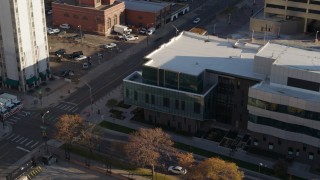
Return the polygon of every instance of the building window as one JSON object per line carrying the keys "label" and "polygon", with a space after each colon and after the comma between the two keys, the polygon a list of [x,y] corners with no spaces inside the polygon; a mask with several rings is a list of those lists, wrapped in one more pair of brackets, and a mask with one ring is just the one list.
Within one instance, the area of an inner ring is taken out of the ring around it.
{"label": "building window", "polygon": [[309,153],[308,159],[311,160],[315,159],[314,158],[314,153],[310,152]]}
{"label": "building window", "polygon": [[134,91],[134,100],[137,101],[138,97],[136,96],[138,96],[136,91]]}
{"label": "building window", "polygon": [[296,156],[298,157],[300,154],[300,150],[298,149],[296,149]]}
{"label": "building window", "polygon": [[108,18],[107,22],[107,26],[109,30],[111,27],[111,18]]}
{"label": "building window", "polygon": [[117,23],[117,15],[114,15],[114,25],[118,24]]}
{"label": "building window", "polygon": [[181,110],[184,111],[185,109],[185,101],[181,101]]}
{"label": "building window", "polygon": [[289,147],[288,150],[288,155],[292,155],[293,153],[293,148]]}
{"label": "building window", "polygon": [[155,102],[155,96],[153,95],[151,95],[151,104],[153,104],[154,106]]}
{"label": "building window", "polygon": [[100,0],[96,0],[96,3],[100,3],[102,1]]}
{"label": "building window", "polygon": [[259,144],[257,139],[254,139],[254,143],[253,144],[254,146],[258,146]]}
{"label": "building window", "polygon": [[175,100],[175,109],[179,109],[179,100]]}
{"label": "building window", "polygon": [[282,143],[280,139],[278,139],[278,145],[281,145]]}
{"label": "building window", "polygon": [[82,19],[84,20],[88,20],[87,16],[83,16]]}
{"label": "building window", "polygon": [[69,14],[68,13],[64,13],[64,17],[69,17]]}
{"label": "building window", "polygon": [[273,143],[269,143],[268,148],[269,150],[273,150]]}
{"label": "building window", "polygon": [[266,137],[264,135],[263,137],[263,141],[266,141]]}
{"label": "building window", "polygon": [[76,15],[73,15],[74,20],[75,19],[79,19],[79,16],[75,14]]}
{"label": "building window", "polygon": [[164,107],[168,107],[169,108],[170,107],[170,103],[169,98],[163,98],[163,105]]}
{"label": "building window", "polygon": [[145,94],[145,102],[148,103],[149,103],[149,94]]}
{"label": "building window", "polygon": [[200,114],[200,107],[201,107],[200,103],[195,102],[194,105],[194,113]]}
{"label": "building window", "polygon": [[184,118],[184,124],[186,124],[186,118]]}
{"label": "building window", "polygon": [[305,144],[303,144],[303,151],[306,151],[307,148]]}

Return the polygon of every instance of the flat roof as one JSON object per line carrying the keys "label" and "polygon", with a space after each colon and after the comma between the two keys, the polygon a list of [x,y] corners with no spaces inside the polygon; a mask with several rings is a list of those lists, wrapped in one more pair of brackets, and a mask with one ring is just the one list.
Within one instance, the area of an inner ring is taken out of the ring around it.
{"label": "flat roof", "polygon": [[272,64],[277,65],[286,66],[290,68],[298,69],[307,71],[311,72],[320,73],[320,52],[318,51],[312,51],[304,49],[276,44],[272,43],[268,43],[257,53],[257,57],[258,56],[275,59],[274,63]]}
{"label": "flat roof", "polygon": [[254,55],[257,53],[260,46],[256,45],[243,43],[241,48],[234,48],[234,42],[230,42],[226,39],[219,38],[214,36],[206,36],[184,31],[176,37],[171,39],[168,43],[164,44],[158,49],[157,49],[145,57],[151,60],[144,65],[158,68],[193,75],[197,75],[206,70],[211,70],[220,73],[232,75],[247,78],[260,80],[264,79],[264,75],[253,73],[253,67]]}
{"label": "flat roof", "polygon": [[89,6],[85,5],[79,5],[79,4],[78,0],[56,0],[51,3],[53,3],[62,4],[74,6],[80,7],[82,8],[86,8],[100,10],[105,10],[111,7],[120,3],[122,3],[116,1],[112,4],[111,5],[107,4],[101,4],[100,6],[96,7]]}
{"label": "flat roof", "polygon": [[171,5],[170,3],[160,2],[150,2],[146,1],[132,0],[117,0],[125,3],[125,9],[138,11],[149,12],[158,12],[165,8],[166,7]]}
{"label": "flat roof", "polygon": [[313,93],[306,92],[302,91],[294,90],[294,89],[277,86],[270,85],[270,82],[268,81],[262,81],[262,82],[251,87],[251,88],[259,90],[264,92],[268,92],[274,94],[281,95],[285,95],[289,97],[293,97],[299,99],[301,99],[307,101],[318,103],[320,103],[320,96]]}

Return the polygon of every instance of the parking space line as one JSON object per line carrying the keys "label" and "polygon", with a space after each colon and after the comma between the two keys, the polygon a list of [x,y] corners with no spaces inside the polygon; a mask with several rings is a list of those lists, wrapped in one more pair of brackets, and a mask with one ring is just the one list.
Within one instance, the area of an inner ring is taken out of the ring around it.
{"label": "parking space line", "polygon": [[26,138],[26,139],[20,142],[20,144],[22,144],[28,140],[28,138]]}
{"label": "parking space line", "polygon": [[38,141],[29,148],[32,148],[38,144],[39,142]]}
{"label": "parking space line", "polygon": [[14,138],[10,140],[13,141],[21,136],[19,135],[18,135]]}
{"label": "parking space line", "polygon": [[23,139],[25,138],[23,137],[22,137],[16,141],[15,142],[17,143]]}
{"label": "parking space line", "polygon": [[73,110],[72,113],[76,112],[78,109],[79,108],[77,108]]}
{"label": "parking space line", "polygon": [[26,149],[19,146],[16,146],[16,148],[29,153],[30,152],[32,151]]}
{"label": "parking space line", "polygon": [[32,140],[28,142],[25,146],[27,146],[34,141]]}
{"label": "parking space line", "polygon": [[13,134],[7,138],[5,139],[9,139],[15,135],[16,134]]}

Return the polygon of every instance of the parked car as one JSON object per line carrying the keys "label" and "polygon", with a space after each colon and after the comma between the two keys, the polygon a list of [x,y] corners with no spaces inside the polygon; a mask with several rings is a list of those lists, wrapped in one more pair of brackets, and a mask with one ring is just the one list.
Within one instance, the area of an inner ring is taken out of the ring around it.
{"label": "parked car", "polygon": [[140,38],[136,35],[128,35],[130,36],[126,36],[125,39],[127,41],[131,41],[139,39]]}
{"label": "parked car", "polygon": [[50,165],[57,162],[57,158],[53,155],[49,154],[51,155],[44,155],[41,157],[41,161],[46,165]]}
{"label": "parked car", "polygon": [[65,29],[70,29],[71,28],[69,24],[62,24],[58,27]]}
{"label": "parked car", "polygon": [[195,24],[199,23],[201,19],[199,18],[195,18],[197,19],[194,19],[193,23]]}
{"label": "parked car", "polygon": [[47,15],[51,15],[52,14],[52,10],[48,10]]}
{"label": "parked car", "polygon": [[87,59],[87,56],[83,55],[79,55],[78,57],[74,58],[74,60],[79,61],[86,59]]}
{"label": "parked car", "polygon": [[60,29],[56,28],[52,29],[54,28],[47,28],[47,33],[50,34],[55,34],[60,32]]}
{"label": "parked car", "polygon": [[89,67],[89,63],[85,62],[85,64],[84,62],[82,66],[83,68],[84,69],[88,69]]}
{"label": "parked car", "polygon": [[148,35],[152,35],[155,31],[156,29],[154,27],[150,27],[147,31],[146,34]]}
{"label": "parked car", "polygon": [[187,173],[187,170],[184,168],[180,166],[169,166],[168,169],[168,171],[174,173],[174,174],[178,174],[183,175]]}
{"label": "parked car", "polygon": [[80,56],[81,55],[83,55],[83,52],[81,51],[75,51],[77,52],[73,52],[72,55],[71,53],[69,58],[71,59],[74,59]]}
{"label": "parked car", "polygon": [[121,35],[117,36],[117,39],[120,40],[125,40],[126,38],[126,36],[124,35]]}
{"label": "parked car", "polygon": [[66,50],[64,49],[60,49],[56,51],[55,50],[55,55],[59,57],[63,56],[66,52]]}
{"label": "parked car", "polygon": [[105,48],[110,49],[108,48],[113,48],[117,46],[118,45],[114,43],[110,43],[106,45],[105,44]]}
{"label": "parked car", "polygon": [[141,28],[139,32],[141,34],[146,34],[146,30],[147,32],[146,28]]}

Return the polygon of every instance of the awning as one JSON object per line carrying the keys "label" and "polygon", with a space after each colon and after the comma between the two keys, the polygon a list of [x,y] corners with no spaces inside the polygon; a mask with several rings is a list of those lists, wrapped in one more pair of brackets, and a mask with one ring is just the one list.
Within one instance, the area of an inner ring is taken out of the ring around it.
{"label": "awning", "polygon": [[7,85],[15,86],[19,86],[19,81],[18,80],[14,80],[7,78],[5,82]]}
{"label": "awning", "polygon": [[36,76],[34,76],[26,80],[26,83],[30,85],[34,83],[36,80],[37,82],[37,80]]}

